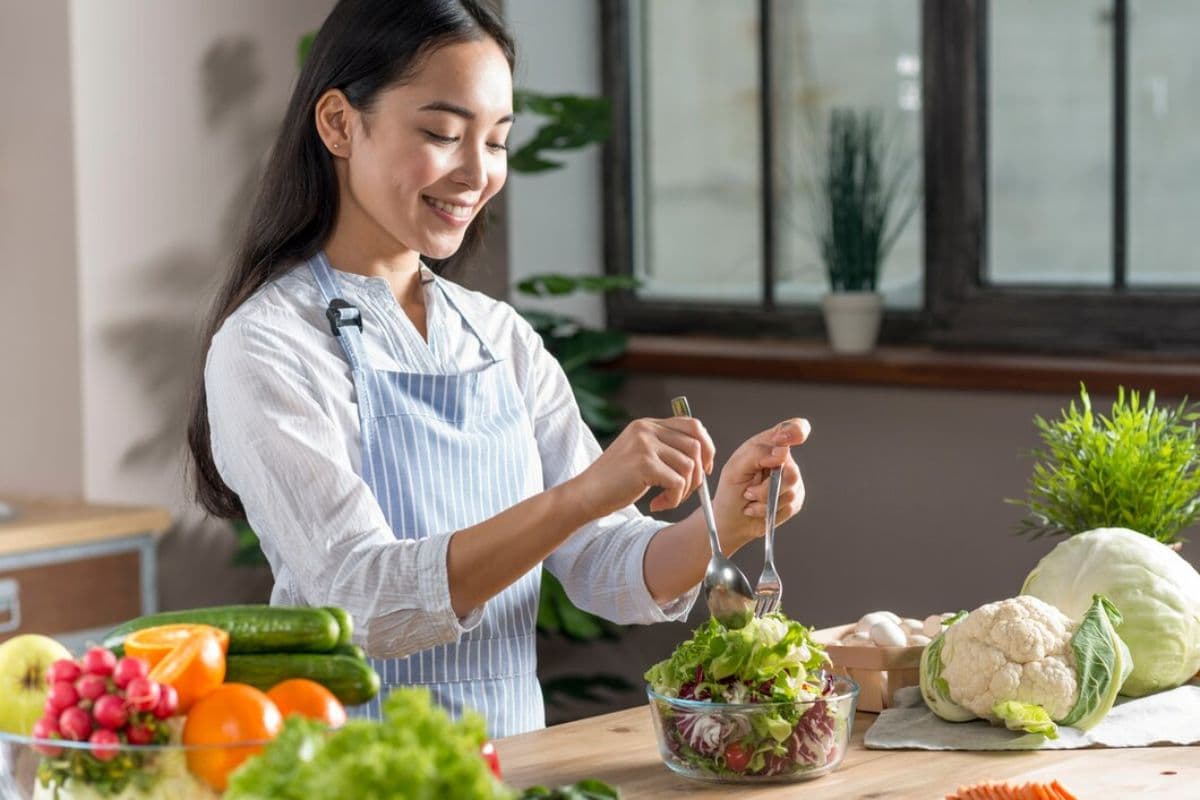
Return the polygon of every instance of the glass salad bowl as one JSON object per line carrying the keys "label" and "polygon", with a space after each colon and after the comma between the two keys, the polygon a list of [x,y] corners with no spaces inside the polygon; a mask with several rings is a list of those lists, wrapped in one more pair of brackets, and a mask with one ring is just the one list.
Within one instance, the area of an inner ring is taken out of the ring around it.
{"label": "glass salad bowl", "polygon": [[840,676],[832,678],[832,690],[811,701],[732,704],[664,696],[647,687],[660,755],[670,769],[683,776],[701,780],[738,783],[790,782],[816,778],[835,770],[846,756],[860,687],[853,680]]}
{"label": "glass salad bowl", "polygon": [[265,743],[254,742],[214,745],[110,745],[100,748],[87,742],[41,739],[0,733],[0,800],[205,800],[222,797],[214,785],[224,785],[224,778],[244,760],[260,751]]}

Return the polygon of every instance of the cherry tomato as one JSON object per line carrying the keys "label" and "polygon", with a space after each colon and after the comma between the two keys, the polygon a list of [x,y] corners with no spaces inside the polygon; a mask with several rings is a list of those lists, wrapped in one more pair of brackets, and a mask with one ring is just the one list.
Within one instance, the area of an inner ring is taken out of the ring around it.
{"label": "cherry tomato", "polygon": [[492,742],[488,741],[481,746],[481,755],[488,765],[494,776],[498,779],[502,778],[500,765],[498,755]]}
{"label": "cherry tomato", "polygon": [[725,748],[724,755],[726,764],[730,770],[741,773],[745,770],[751,756],[750,751],[739,743],[732,743]]}

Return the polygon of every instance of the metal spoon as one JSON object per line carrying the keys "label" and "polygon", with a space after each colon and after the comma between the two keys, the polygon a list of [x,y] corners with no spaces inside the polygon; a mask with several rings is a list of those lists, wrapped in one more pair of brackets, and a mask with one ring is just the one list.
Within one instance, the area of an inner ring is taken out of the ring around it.
{"label": "metal spoon", "polygon": [[[707,567],[703,583],[707,603],[711,616],[728,629],[737,629],[745,626],[753,618],[756,600],[748,580],[739,568],[722,553],[706,478],[702,472],[700,499],[708,532],[712,555]],[[686,397],[680,396],[671,401],[673,411],[676,416],[692,417]]]}

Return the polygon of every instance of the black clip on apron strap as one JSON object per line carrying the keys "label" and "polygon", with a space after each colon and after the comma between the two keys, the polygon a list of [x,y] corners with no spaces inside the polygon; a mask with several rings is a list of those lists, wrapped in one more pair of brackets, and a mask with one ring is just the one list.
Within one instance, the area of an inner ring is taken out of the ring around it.
{"label": "black clip on apron strap", "polygon": [[340,329],[345,326],[354,325],[358,327],[361,333],[363,327],[361,315],[358,309],[341,298],[335,298],[330,303],[326,311],[326,316],[330,323],[332,331],[335,336],[341,336]]}

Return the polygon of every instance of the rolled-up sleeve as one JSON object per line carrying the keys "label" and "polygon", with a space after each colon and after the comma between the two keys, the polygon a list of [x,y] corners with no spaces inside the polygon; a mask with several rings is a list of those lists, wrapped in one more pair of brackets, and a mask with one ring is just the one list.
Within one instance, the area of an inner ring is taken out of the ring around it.
{"label": "rolled-up sleeve", "polygon": [[[685,619],[696,599],[699,586],[660,606],[646,587],[644,571],[645,551],[652,537],[669,524],[644,515],[632,505],[590,523],[576,531],[546,559],[545,566],[560,580],[569,598],[577,607],[619,624],[644,624]],[[581,416],[568,380],[559,363],[545,350],[538,335],[529,329],[526,346],[529,354],[529,375],[525,383],[526,401],[533,411],[535,435],[542,462],[545,487],[553,487],[581,473],[602,454],[600,446]]]}
{"label": "rolled-up sleeve", "polygon": [[256,321],[228,319],[214,338],[206,362],[205,385],[214,461],[223,480],[241,498],[249,524],[258,535],[277,581],[276,599],[281,587],[294,601],[313,606],[341,606],[352,615],[356,628],[355,640],[375,657],[401,657],[432,646],[454,642],[482,621],[483,606],[460,620],[451,606],[446,557],[451,532],[438,532],[418,541],[396,540],[373,493],[352,467],[346,434],[325,411],[297,348],[269,326]]}

